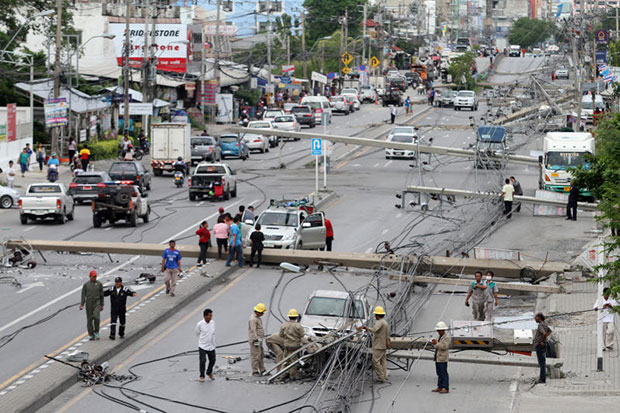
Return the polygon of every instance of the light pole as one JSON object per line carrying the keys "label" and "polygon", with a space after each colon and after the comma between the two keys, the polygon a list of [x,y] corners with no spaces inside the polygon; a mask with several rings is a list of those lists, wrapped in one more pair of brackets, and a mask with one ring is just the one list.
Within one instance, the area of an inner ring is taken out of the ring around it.
{"label": "light pole", "polygon": [[324,42],[325,40],[329,40],[333,37],[329,36],[325,36],[316,40],[315,42],[308,52],[310,55],[319,42],[321,42],[322,50],[321,64],[320,71],[322,73],[324,69],[323,67],[324,65]]}
{"label": "light pole", "polygon": [[13,36],[5,46],[4,48],[6,51],[11,44],[15,39],[16,39],[18,35],[24,27],[28,25],[30,22],[36,18],[41,17],[47,16],[55,13],[55,11],[53,10],[47,10],[42,12],[41,12],[32,16],[24,21],[24,22],[18,29]]}

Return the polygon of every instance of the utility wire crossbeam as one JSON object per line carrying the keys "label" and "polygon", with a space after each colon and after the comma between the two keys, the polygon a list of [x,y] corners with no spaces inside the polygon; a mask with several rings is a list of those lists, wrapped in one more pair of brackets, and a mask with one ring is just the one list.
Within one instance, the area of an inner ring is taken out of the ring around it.
{"label": "utility wire crossbeam", "polygon": [[[267,136],[277,136],[287,138],[295,138],[306,139],[321,138],[336,143],[383,148],[419,151],[423,153],[471,158],[475,158],[476,154],[474,150],[438,146],[411,144],[370,139],[366,138],[353,137],[316,133],[292,132],[274,129],[253,129],[238,127],[233,127],[229,130],[239,133],[246,133],[263,134]],[[539,165],[538,158],[521,155],[502,155],[488,154],[490,160],[502,161],[530,165]]]}

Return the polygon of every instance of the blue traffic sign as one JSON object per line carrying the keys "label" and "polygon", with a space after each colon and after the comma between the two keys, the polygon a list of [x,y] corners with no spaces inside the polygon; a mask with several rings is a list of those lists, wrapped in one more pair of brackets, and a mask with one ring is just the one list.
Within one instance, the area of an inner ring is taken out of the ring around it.
{"label": "blue traffic sign", "polygon": [[330,79],[334,79],[335,77],[335,73],[333,72],[329,72],[327,76],[329,80]]}
{"label": "blue traffic sign", "polygon": [[291,83],[291,78],[287,76],[282,76],[280,79],[281,83]]}
{"label": "blue traffic sign", "polygon": [[359,67],[359,71],[363,72],[364,71],[366,70],[366,66],[364,65],[360,65]]}
{"label": "blue traffic sign", "polygon": [[312,155],[317,156],[321,156],[322,154],[322,139],[318,138],[312,138],[311,143],[312,141]]}

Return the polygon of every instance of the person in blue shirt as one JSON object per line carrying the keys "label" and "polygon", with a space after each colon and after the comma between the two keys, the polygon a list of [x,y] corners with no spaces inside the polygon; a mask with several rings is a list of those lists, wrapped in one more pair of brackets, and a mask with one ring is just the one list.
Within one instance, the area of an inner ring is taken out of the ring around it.
{"label": "person in blue shirt", "polygon": [[49,157],[48,161],[47,165],[49,166],[52,165],[52,164],[57,166],[58,167],[60,162],[55,152],[53,154],[52,152],[50,159]]}
{"label": "person in blue shirt", "polygon": [[236,257],[239,267],[243,267],[243,253],[241,235],[241,231],[238,224],[239,224],[240,218],[239,216],[235,216],[232,220],[228,215],[225,219],[226,224],[230,227],[229,242],[229,252],[226,264],[227,267],[230,267],[231,261]]}
{"label": "person in blue shirt", "polygon": [[169,247],[163,252],[161,265],[162,265],[161,271],[165,273],[166,294],[170,294],[171,298],[175,296],[174,292],[176,286],[178,275],[181,271],[181,255],[179,251],[175,249],[176,243],[174,240],[169,240]]}

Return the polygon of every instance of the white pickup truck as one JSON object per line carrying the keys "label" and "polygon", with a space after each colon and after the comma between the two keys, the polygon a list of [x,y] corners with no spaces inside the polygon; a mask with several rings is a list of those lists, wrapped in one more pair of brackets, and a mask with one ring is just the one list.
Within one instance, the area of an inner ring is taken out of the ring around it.
{"label": "white pickup truck", "polygon": [[65,218],[71,221],[74,217],[74,201],[72,196],[68,194],[67,188],[61,183],[41,183],[29,185],[24,195],[20,198],[19,203],[20,220],[23,225],[27,224],[29,219],[32,220],[52,218],[59,224],[65,224]]}

